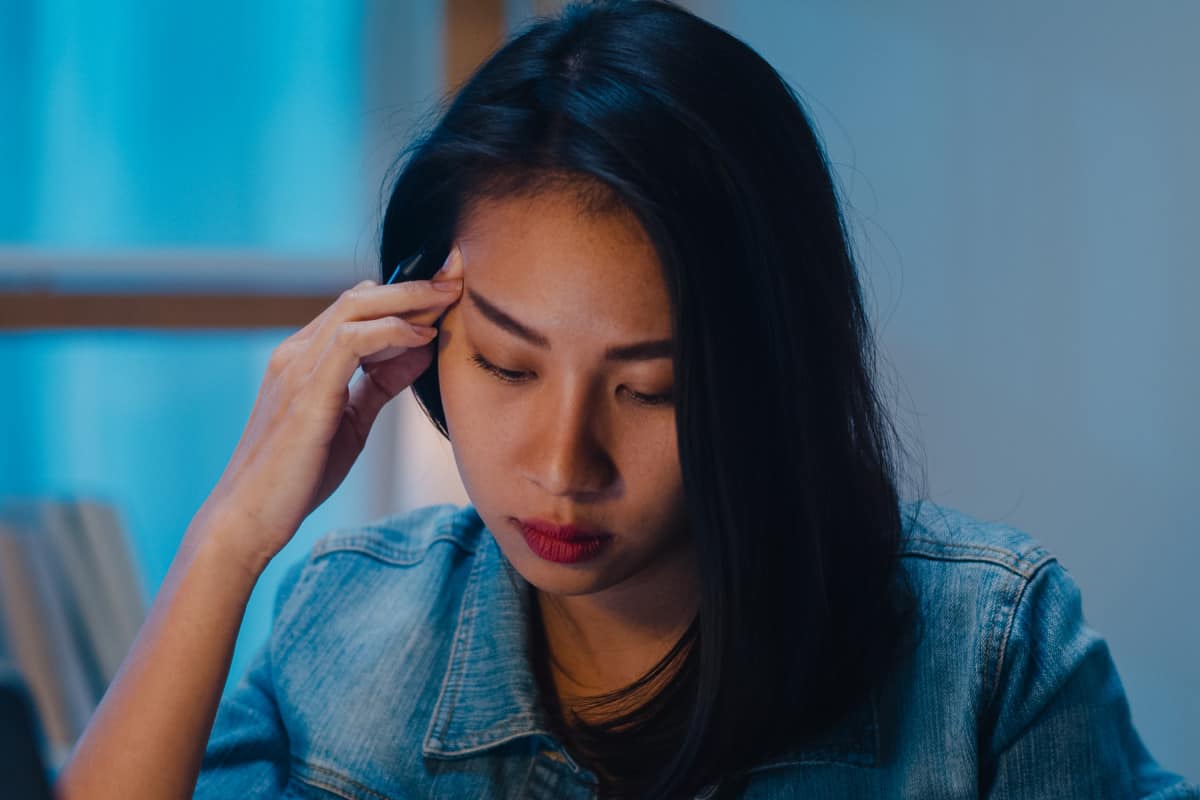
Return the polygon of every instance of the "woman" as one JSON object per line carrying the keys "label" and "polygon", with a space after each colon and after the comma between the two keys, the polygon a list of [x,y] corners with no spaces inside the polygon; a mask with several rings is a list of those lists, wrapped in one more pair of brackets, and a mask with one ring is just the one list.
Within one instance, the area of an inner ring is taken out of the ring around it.
{"label": "woman", "polygon": [[[380,282],[362,282],[276,349],[244,436],[215,490],[195,518],[136,646],[58,782],[63,797],[355,797],[1061,797],[1187,796],[1194,790],[1158,766],[1140,743],[1105,643],[1083,623],[1078,590],[1054,558],[1023,533],[926,503],[900,503],[894,434],[875,389],[873,350],[848,241],[824,154],[793,91],[756,53],[721,30],[671,5],[647,0],[574,6],[512,38],[461,88],[430,132],[411,147],[391,193],[382,229]],[[263,568],[345,476],[381,407],[408,385],[451,446],[472,504],[430,506],[326,537],[284,582],[271,641],[235,692],[217,707],[244,603]]]}

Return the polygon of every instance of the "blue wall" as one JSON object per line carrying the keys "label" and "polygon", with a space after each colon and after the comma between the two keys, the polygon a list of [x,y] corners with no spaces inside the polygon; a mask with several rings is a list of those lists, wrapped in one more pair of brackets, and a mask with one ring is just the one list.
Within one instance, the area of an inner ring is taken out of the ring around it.
{"label": "blue wall", "polygon": [[0,242],[77,247],[213,246],[267,248],[277,252],[342,253],[353,247],[365,215],[361,205],[363,114],[362,3],[349,0],[292,3],[221,0],[199,4],[167,4],[134,0],[39,0],[35,4],[6,0],[0,11],[0,93],[6,107],[0,130]]}
{"label": "blue wall", "polygon": [[[194,263],[210,250],[245,254],[254,270],[254,256],[312,258],[360,265],[359,277],[370,272],[383,171],[403,146],[418,115],[429,106],[440,86],[440,7],[437,0],[391,3],[374,0],[324,0],[166,4],[141,0],[0,0],[0,285],[25,252],[76,254],[111,261],[124,253],[162,255],[159,289],[169,289],[173,253]],[[0,332],[0,495],[87,494],[114,501],[128,525],[147,598],[156,592],[188,523],[217,480],[241,435],[271,351],[291,330],[183,332],[115,331]],[[250,601],[230,673],[232,684],[265,636],[279,574],[328,529],[364,521],[379,504],[379,488],[357,463],[341,488],[306,521],[289,547],[269,567]],[[76,276],[92,290],[130,285],[98,263]],[[263,284],[279,280],[264,268]]]}
{"label": "blue wall", "polygon": [[[163,580],[182,534],[222,473],[248,419],[270,351],[288,332],[158,333],[93,331],[25,333],[0,336],[0,363],[3,367],[5,390],[0,397],[0,495],[87,496],[112,502],[122,516],[141,575],[144,597],[152,597]],[[305,523],[259,581],[248,606],[227,683],[232,686],[269,631],[273,598],[284,569],[303,556],[320,534],[367,518],[370,465],[358,463],[342,485]]]}

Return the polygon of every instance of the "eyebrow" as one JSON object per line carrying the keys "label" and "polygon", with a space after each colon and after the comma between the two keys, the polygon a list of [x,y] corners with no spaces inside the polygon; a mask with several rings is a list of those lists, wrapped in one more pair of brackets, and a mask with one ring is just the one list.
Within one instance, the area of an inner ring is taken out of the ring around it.
{"label": "eyebrow", "polygon": [[[547,337],[518,321],[474,290],[466,288],[466,294],[483,316],[502,329],[540,348],[549,349],[550,343]],[[608,347],[603,357],[607,361],[627,362],[649,360],[661,358],[672,358],[672,340],[649,340],[630,344]]]}

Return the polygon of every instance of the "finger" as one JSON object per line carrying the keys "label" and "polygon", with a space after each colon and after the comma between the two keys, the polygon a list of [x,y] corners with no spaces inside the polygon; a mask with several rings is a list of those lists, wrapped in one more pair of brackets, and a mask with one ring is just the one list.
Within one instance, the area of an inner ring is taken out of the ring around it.
{"label": "finger", "polygon": [[381,409],[394,397],[410,385],[423,372],[430,366],[434,357],[434,348],[426,346],[409,351],[407,358],[398,357],[386,361],[363,365],[363,375],[351,386],[349,403],[358,419],[362,421],[364,438]]}
{"label": "finger", "polygon": [[423,315],[419,320],[422,324],[439,326],[442,318],[462,297],[463,290],[461,286],[465,285],[464,274],[464,259],[459,245],[455,244],[451,249],[443,265],[431,280],[434,282],[452,280],[460,281],[460,289],[451,303],[437,310],[433,316]]}
{"label": "finger", "polygon": [[[406,287],[408,291],[413,292],[414,303],[432,297],[432,301],[420,306],[398,312],[401,317],[420,324],[428,325],[439,318],[449,304],[457,300],[461,292],[461,282],[463,271],[461,248],[456,244],[451,248],[438,272],[428,280],[405,281],[397,284],[388,284],[380,288]],[[340,317],[344,320],[373,318],[388,313],[398,313],[387,306],[387,296],[370,290],[381,286],[373,281],[364,281],[354,287],[355,291],[348,292],[344,298],[339,298],[350,309],[349,316]],[[434,286],[435,282],[456,281],[460,282],[457,287],[450,287],[450,291]],[[432,296],[427,293],[430,287],[439,292]]]}
{"label": "finger", "polygon": [[[335,324],[343,321],[368,319],[389,315],[395,315],[419,324],[434,326],[452,303],[460,299],[462,287],[463,261],[460,247],[456,243],[451,249],[438,272],[430,280],[417,280],[382,285],[372,280],[364,280],[342,293],[337,300],[293,336],[301,340],[314,337],[319,339]],[[446,291],[433,286],[434,281],[460,280],[457,290]]]}
{"label": "finger", "polygon": [[332,390],[343,391],[357,368],[367,359],[390,348],[406,351],[429,344],[436,334],[436,330],[425,333],[419,332],[412,323],[393,316],[376,319],[344,322],[338,325],[308,376],[320,387],[328,387]]}
{"label": "finger", "polygon": [[344,292],[331,308],[331,316],[338,322],[372,319],[389,315],[406,318],[410,315],[424,311],[436,311],[453,301],[458,295],[462,283],[448,291],[434,287],[432,281],[415,280],[391,285],[360,285]]}
{"label": "finger", "polygon": [[459,291],[444,291],[433,287],[431,281],[409,281],[401,284],[387,285],[360,285],[345,291],[323,315],[310,336],[316,344],[318,352],[324,349],[330,336],[345,322],[370,320],[391,316],[419,324],[427,324],[438,318],[444,308],[458,296]]}
{"label": "finger", "polygon": [[[315,317],[299,330],[292,334],[290,338],[298,340],[304,340],[310,338],[325,320],[329,317],[336,302],[327,306]],[[366,279],[356,284],[349,291],[366,289],[372,286],[378,285],[374,280]]]}
{"label": "finger", "polygon": [[463,259],[460,247],[456,242],[451,248],[443,264],[430,280],[455,279],[461,279],[464,273],[463,264]]}

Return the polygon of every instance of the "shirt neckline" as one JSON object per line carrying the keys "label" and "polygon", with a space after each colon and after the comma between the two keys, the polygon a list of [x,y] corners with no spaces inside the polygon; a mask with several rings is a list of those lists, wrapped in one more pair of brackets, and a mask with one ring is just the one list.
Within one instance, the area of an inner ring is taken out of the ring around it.
{"label": "shirt neckline", "polygon": [[[484,528],[474,555],[473,564],[464,589],[447,668],[421,749],[427,757],[450,759],[473,756],[522,738],[542,736],[549,742],[556,742],[539,701],[534,668],[529,659],[530,605],[528,585],[503,556],[491,533]],[[785,751],[753,767],[750,772],[810,763],[837,763],[873,767],[879,764],[879,732],[877,692],[873,691],[832,728],[804,744]],[[578,766],[565,750],[557,750],[574,771],[592,774]]]}

